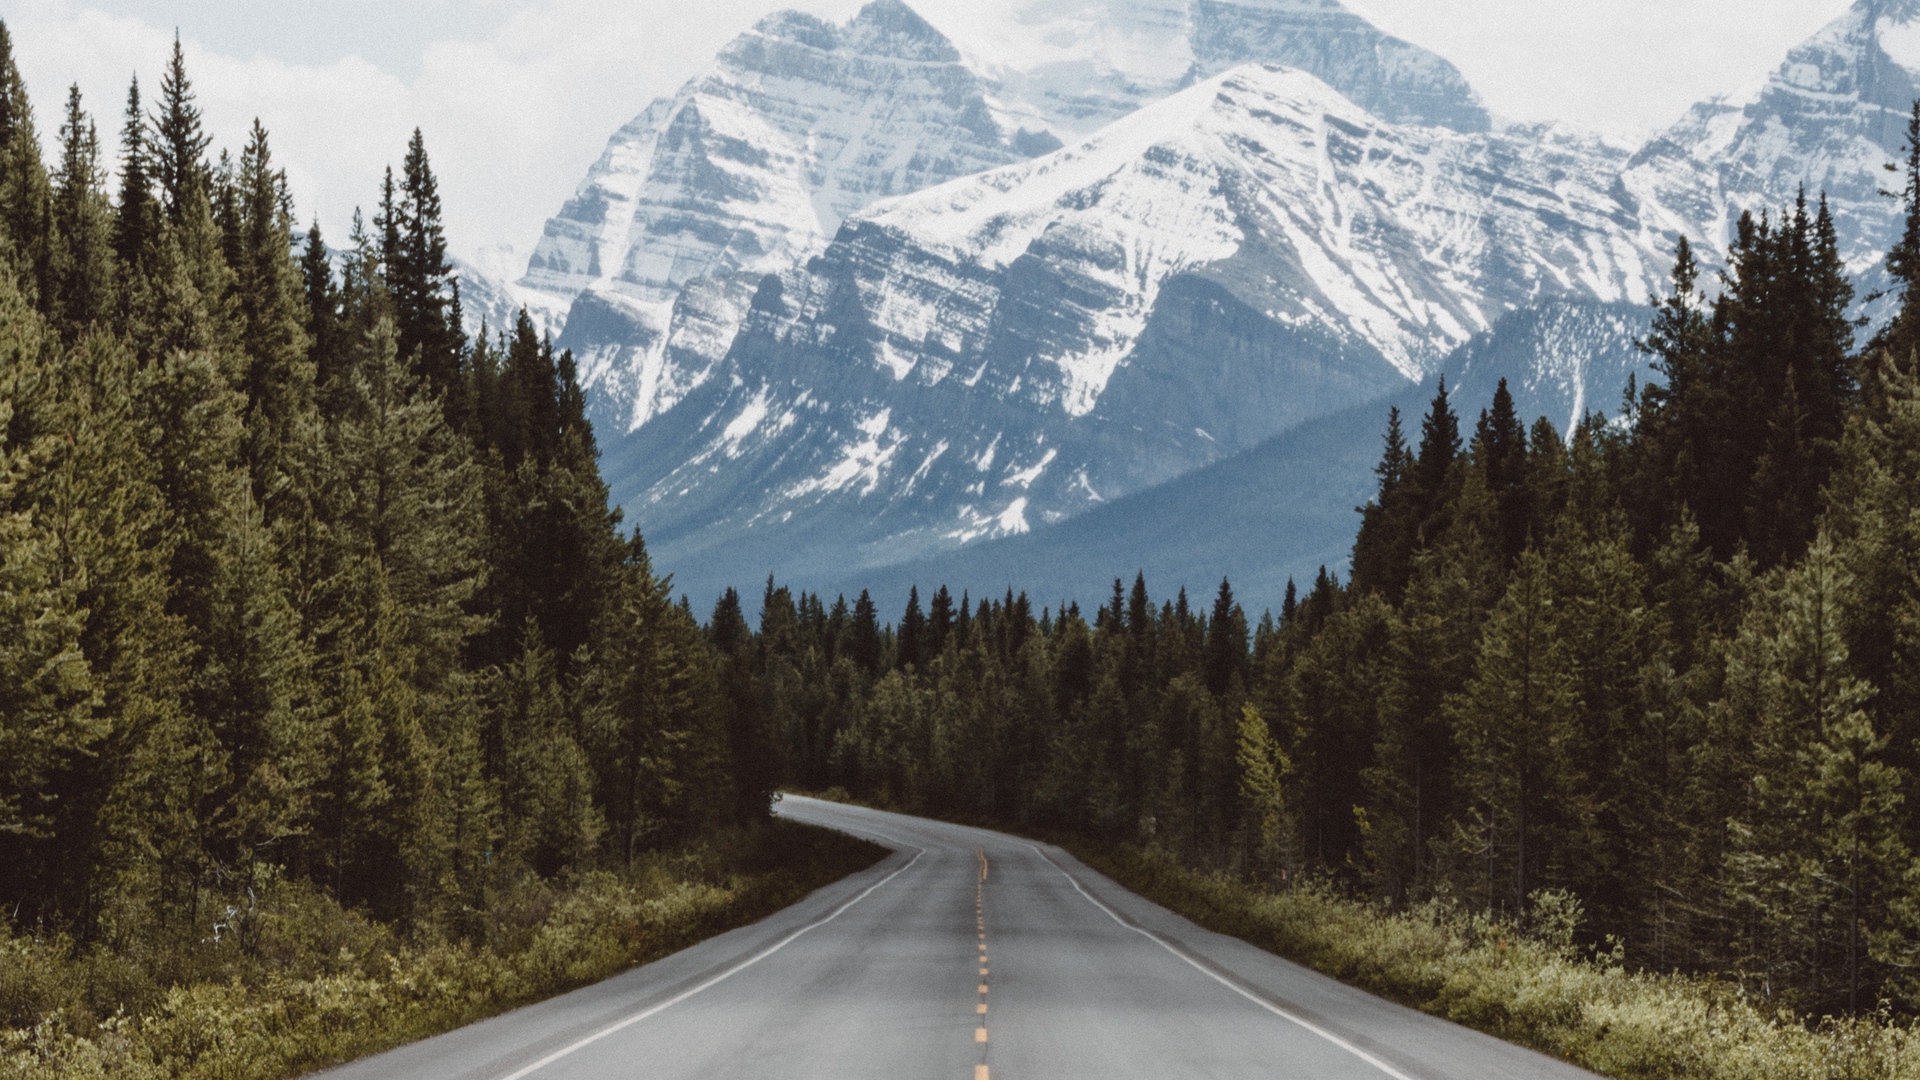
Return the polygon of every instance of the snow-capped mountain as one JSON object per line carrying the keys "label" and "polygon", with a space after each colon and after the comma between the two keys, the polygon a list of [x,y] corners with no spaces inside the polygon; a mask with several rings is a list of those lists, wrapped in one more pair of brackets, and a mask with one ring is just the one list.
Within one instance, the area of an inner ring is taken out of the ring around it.
{"label": "snow-capped mountain", "polygon": [[584,361],[613,490],[667,565],[703,568],[690,582],[813,570],[817,581],[1047,528],[1365,401],[1400,392],[1440,370],[1505,372],[1569,424],[1586,408],[1612,408],[1646,297],[1662,290],[1674,238],[1684,232],[1715,263],[1741,210],[1778,210],[1805,186],[1830,193],[1850,265],[1870,275],[1890,240],[1898,206],[1879,195],[1920,76],[1920,25],[1914,0],[1865,0],[1790,55],[1761,87],[1704,103],[1633,155],[1556,127],[1495,124],[1452,64],[1377,30],[1332,0],[989,0],[922,19],[898,0],[878,0],[843,26],[792,13],[770,17],[726,49],[712,70],[625,127],[546,234],[513,294],[567,308],[563,339]]}
{"label": "snow-capped mountain", "polygon": [[1759,85],[1697,104],[1676,124],[1637,152],[1621,179],[1648,230],[1683,230],[1709,244],[1709,253],[1722,249],[1742,211],[1779,213],[1804,188],[1811,200],[1824,191],[1834,211],[1844,257],[1856,274],[1876,270],[1898,229],[1900,205],[1879,192],[1890,183],[1884,165],[1904,159],[1905,129],[1920,87],[1920,5],[1911,0],[1860,0],[1849,11],[1790,52],[1782,64]]}
{"label": "snow-capped mountain", "polygon": [[1195,85],[1059,152],[878,204],[848,221],[827,251],[803,270],[766,278],[718,376],[607,452],[614,489],[657,547],[678,552],[738,541],[746,533],[828,529],[862,561],[877,561],[1030,530],[1232,454],[1298,423],[1381,395],[1433,372],[1448,354],[1516,308],[1560,297],[1612,303],[1644,299],[1666,268],[1608,192],[1625,155],[1539,132],[1469,134],[1382,122],[1307,72],[1252,64]]}
{"label": "snow-capped mountain", "polygon": [[675,405],[722,357],[762,275],[786,270],[823,250],[844,216],[872,202],[1006,163],[1054,144],[1002,124],[987,100],[987,83],[964,64],[954,46],[899,0],[875,0],[844,26],[792,11],[770,16],[724,49],[711,72],[653,105],[617,133],[573,199],[548,224],[521,285],[572,304],[564,340],[579,353],[584,378],[603,397],[601,416],[634,427]]}
{"label": "snow-capped mountain", "polygon": [[[563,342],[575,350],[606,425],[631,429],[662,414],[710,376],[732,341],[762,275],[793,268],[823,251],[844,218],[871,203],[1047,151],[1208,75],[1251,59],[1300,66],[1388,118],[1484,130],[1488,117],[1457,70],[1436,56],[1381,33],[1331,0],[1125,0],[1115,5],[1027,4],[997,26],[1020,28],[1016,40],[980,37],[977,20],[957,19],[973,32],[971,57],[899,0],[875,0],[842,27],[791,11],[769,17],[723,50],[711,72],[651,106],[616,134],[573,199],[549,222],[515,294],[539,308],[570,307]],[[1065,61],[1043,43],[1070,39],[1079,58]]]}

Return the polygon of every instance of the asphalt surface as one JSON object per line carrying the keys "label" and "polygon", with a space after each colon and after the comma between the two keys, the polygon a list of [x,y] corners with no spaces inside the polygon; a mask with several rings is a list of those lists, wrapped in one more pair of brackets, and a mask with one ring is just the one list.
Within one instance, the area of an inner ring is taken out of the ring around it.
{"label": "asphalt surface", "polygon": [[778,914],[587,988],[325,1073],[329,1080],[580,1080],[693,1078],[1045,1080],[1198,1077],[1322,1080],[1569,1080],[1594,1074],[1388,1002],[1196,925],[1131,893],[1052,847],[985,830],[790,796],[775,806],[781,815],[874,839],[893,851],[875,867],[827,887]]}

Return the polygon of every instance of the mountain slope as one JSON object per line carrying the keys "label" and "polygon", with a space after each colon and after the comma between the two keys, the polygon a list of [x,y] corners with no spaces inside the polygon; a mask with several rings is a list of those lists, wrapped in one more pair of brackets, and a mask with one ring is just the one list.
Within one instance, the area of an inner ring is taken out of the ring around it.
{"label": "mountain slope", "polygon": [[1706,243],[1708,256],[1723,250],[1742,211],[1778,213],[1804,189],[1811,200],[1824,191],[1834,211],[1843,256],[1855,273],[1874,274],[1898,230],[1900,209],[1896,201],[1879,194],[1889,180],[1884,165],[1903,159],[1907,121],[1920,86],[1920,14],[1911,0],[1859,0],[1847,13],[1789,52],[1782,64],[1758,86],[1697,104],[1674,126],[1637,151],[1621,179],[1646,229],[1683,230]]}
{"label": "mountain slope", "polygon": [[[1243,452],[1171,481],[1093,509],[1052,528],[895,565],[795,581],[830,594],[871,589],[885,613],[900,610],[912,585],[924,596],[942,584],[977,597],[1026,590],[1037,605],[1076,599],[1084,609],[1105,601],[1114,576],[1144,572],[1157,595],[1170,595],[1178,586],[1205,598],[1225,575],[1248,610],[1278,609],[1289,577],[1305,586],[1322,565],[1343,577],[1359,519],[1354,509],[1372,497],[1389,407],[1400,408],[1408,431],[1415,431],[1437,388],[1432,378],[1379,399],[1306,423]],[[1452,402],[1467,432],[1502,377],[1508,379],[1521,417],[1546,416],[1566,431],[1570,420],[1597,408],[1614,415],[1630,373],[1643,382],[1651,375],[1648,359],[1631,344],[1645,330],[1649,309],[1635,305],[1557,302],[1513,313],[1457,351],[1443,366]],[[716,585],[698,572],[682,581],[700,599]]]}
{"label": "mountain slope", "polygon": [[1017,132],[1002,128],[986,98],[987,87],[946,39],[898,0],[875,0],[844,26],[792,11],[769,16],[722,51],[711,71],[670,99],[659,100],[617,133],[572,200],[549,222],[521,285],[573,303],[562,341],[578,353],[584,380],[599,393],[602,417],[624,430],[666,410],[707,377],[727,346],[761,275],[790,268],[823,249],[845,215],[882,197],[911,191],[1018,159]]}

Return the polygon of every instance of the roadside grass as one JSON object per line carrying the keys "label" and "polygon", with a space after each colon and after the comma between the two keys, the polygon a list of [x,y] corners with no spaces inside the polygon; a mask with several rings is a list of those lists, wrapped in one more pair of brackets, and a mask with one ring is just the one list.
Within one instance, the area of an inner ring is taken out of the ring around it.
{"label": "roadside grass", "polygon": [[777,911],[822,886],[875,863],[885,851],[865,841],[783,820],[717,837],[685,851],[652,857],[629,872],[590,872],[563,883],[526,881],[503,893],[492,906],[482,941],[401,940],[391,929],[338,906],[307,885],[282,883],[263,898],[251,942],[198,942],[187,961],[76,947],[69,940],[0,935],[0,1080],[280,1080],[398,1046],[597,981]]}
{"label": "roadside grass", "polygon": [[1617,1080],[1901,1080],[1920,1078],[1920,1029],[1884,1015],[1816,1020],[1768,1010],[1725,980],[1630,971],[1611,956],[1584,957],[1572,946],[1570,921],[1558,932],[1518,935],[1511,926],[1437,903],[1399,912],[1348,899],[1313,884],[1275,891],[1184,867],[1170,854],[1128,846],[1107,847],[1069,841],[1066,845],[1078,858],[1128,888],[1219,933],[1228,934],[1386,998],[1541,1051]]}

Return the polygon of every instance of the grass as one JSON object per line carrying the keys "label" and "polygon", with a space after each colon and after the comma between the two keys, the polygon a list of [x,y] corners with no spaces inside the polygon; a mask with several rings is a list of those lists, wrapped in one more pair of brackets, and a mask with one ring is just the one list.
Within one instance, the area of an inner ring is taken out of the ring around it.
{"label": "grass", "polygon": [[715,839],[699,848],[653,859],[629,873],[586,873],[564,884],[528,881],[501,898],[492,914],[497,928],[484,944],[444,941],[402,942],[387,928],[337,906],[303,884],[281,884],[263,901],[256,941],[244,952],[234,943],[201,943],[190,976],[159,987],[137,957],[102,949],[78,950],[70,941],[0,935],[0,1035],[0,1079],[279,1080],[401,1045],[611,976],[781,909],[817,888],[877,862],[882,848],[838,834],[779,820],[762,829]]}
{"label": "grass", "polygon": [[1309,885],[1276,892],[1184,867],[1169,854],[1135,848],[1068,844],[1077,856],[1121,884],[1215,931],[1235,936],[1368,991],[1622,1080],[1920,1080],[1920,1031],[1884,1015],[1819,1021],[1765,1010],[1720,979],[1628,971],[1610,955],[1583,956],[1571,945],[1571,932],[1524,937],[1505,924],[1439,904],[1393,912]]}

